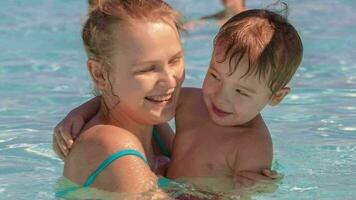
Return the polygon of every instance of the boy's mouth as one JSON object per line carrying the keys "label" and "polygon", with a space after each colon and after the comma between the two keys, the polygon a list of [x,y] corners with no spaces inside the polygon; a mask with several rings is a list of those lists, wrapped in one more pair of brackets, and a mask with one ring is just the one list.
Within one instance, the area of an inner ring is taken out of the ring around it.
{"label": "boy's mouth", "polygon": [[215,114],[220,117],[225,117],[232,114],[233,113],[226,112],[218,108],[213,104],[212,105],[212,109]]}

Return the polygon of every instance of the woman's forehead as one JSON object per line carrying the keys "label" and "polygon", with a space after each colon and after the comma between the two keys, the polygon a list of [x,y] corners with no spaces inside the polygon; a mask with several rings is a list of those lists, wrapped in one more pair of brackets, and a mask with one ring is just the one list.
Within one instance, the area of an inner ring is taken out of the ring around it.
{"label": "woman's forehead", "polygon": [[134,61],[139,60],[150,59],[156,57],[158,58],[173,55],[182,50],[178,33],[170,26],[162,22],[149,23],[145,23],[141,22],[131,26],[125,30],[126,29],[119,29],[117,36],[117,52],[118,56],[125,57]]}

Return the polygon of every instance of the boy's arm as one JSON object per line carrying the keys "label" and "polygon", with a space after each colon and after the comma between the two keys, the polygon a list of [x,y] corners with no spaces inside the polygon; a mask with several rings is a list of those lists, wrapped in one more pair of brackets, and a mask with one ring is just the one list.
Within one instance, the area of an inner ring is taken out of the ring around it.
{"label": "boy's arm", "polygon": [[232,165],[233,172],[234,176],[235,186],[237,188],[248,188],[254,186],[259,183],[270,183],[279,178],[278,174],[275,172],[270,170],[273,156],[272,142],[269,134],[267,130],[267,133],[253,133],[245,134],[245,137],[242,137],[237,146],[237,148],[230,160],[233,160]]}
{"label": "boy's arm", "polygon": [[155,126],[159,134],[168,150],[170,154],[171,156],[172,154],[172,150],[173,142],[175,135],[174,131],[172,129],[168,123],[164,123],[156,125]]}
{"label": "boy's arm", "polygon": [[79,106],[71,111],[70,113],[77,113],[82,117],[85,122],[89,121],[98,111],[100,107],[101,97],[102,96],[97,96],[84,103]]}
{"label": "boy's arm", "polygon": [[76,108],[69,112],[67,116],[54,128],[53,141],[53,148],[56,154],[62,159],[68,154],[71,147],[74,141],[73,141],[77,136],[84,125],[88,121],[96,114],[99,109],[100,105],[101,98],[100,96],[92,99],[88,101]]}

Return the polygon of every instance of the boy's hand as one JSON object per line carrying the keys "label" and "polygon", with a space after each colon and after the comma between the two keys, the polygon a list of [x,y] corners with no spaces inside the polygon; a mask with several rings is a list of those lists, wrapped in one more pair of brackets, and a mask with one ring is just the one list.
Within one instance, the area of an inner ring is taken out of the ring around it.
{"label": "boy's hand", "polygon": [[68,155],[69,151],[72,146],[74,142],[74,140],[80,132],[85,123],[85,121],[82,116],[78,113],[72,111],[55,127],[53,135],[53,148],[55,153],[63,160]]}
{"label": "boy's hand", "polygon": [[283,176],[272,170],[264,169],[259,173],[244,171],[238,172],[235,176],[235,187],[238,188],[250,188],[263,185],[274,185],[280,181],[283,177]]}

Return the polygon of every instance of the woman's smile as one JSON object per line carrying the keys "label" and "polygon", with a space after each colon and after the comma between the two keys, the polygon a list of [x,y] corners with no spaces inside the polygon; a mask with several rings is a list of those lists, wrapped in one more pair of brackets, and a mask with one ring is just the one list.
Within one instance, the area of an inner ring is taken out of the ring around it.
{"label": "woman's smile", "polygon": [[173,95],[173,92],[170,93],[161,95],[149,96],[145,97],[146,100],[154,104],[163,106],[171,103],[173,98],[172,99]]}

